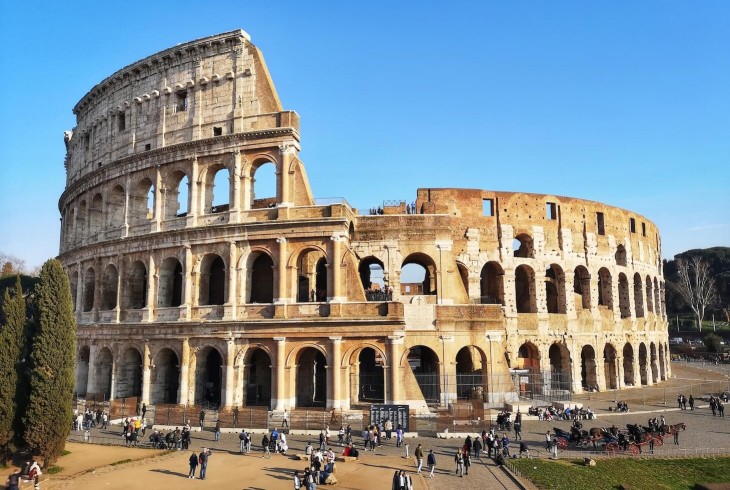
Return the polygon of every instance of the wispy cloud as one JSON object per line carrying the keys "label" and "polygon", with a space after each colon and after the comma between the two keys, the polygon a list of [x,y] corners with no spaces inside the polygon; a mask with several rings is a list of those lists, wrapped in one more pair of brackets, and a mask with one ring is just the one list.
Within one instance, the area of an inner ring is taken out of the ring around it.
{"label": "wispy cloud", "polygon": [[724,228],[728,226],[728,224],[711,224],[707,225],[702,225],[689,228],[687,228],[687,231],[700,231],[716,229]]}

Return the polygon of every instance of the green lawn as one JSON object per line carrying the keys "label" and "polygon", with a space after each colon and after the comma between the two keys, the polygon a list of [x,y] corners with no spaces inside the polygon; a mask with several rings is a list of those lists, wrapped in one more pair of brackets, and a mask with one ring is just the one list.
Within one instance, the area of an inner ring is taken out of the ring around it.
{"label": "green lawn", "polygon": [[598,459],[595,467],[582,466],[582,461],[574,460],[556,460],[520,459],[511,461],[518,470],[541,489],[602,490],[614,490],[624,483],[635,489],[673,489],[692,490],[697,483],[717,483],[730,482],[730,456],[722,458],[660,459],[630,459],[626,458]]}

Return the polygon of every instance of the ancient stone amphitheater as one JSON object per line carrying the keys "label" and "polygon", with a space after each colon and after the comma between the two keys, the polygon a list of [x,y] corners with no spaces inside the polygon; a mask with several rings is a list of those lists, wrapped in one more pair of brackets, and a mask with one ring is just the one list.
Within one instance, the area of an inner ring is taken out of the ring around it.
{"label": "ancient stone amphitheater", "polygon": [[60,258],[70,277],[78,326],[77,394],[112,399],[136,397],[149,404],[219,404],[222,408],[260,406],[279,412],[303,406],[349,410],[372,403],[408,404],[415,411],[443,408],[467,399],[494,406],[519,396],[545,398],[592,389],[621,389],[656,383],[670,376],[659,232],[654,224],[639,214],[596,202],[559,196],[467,189],[418,189],[413,202],[382,202],[374,212],[359,212],[342,199],[315,199],[300,159],[299,115],[283,109],[261,53],[240,29],[179,45],[130,64],[96,85],[73,107],[78,126],[65,134],[67,182],[59,203],[62,220]]}

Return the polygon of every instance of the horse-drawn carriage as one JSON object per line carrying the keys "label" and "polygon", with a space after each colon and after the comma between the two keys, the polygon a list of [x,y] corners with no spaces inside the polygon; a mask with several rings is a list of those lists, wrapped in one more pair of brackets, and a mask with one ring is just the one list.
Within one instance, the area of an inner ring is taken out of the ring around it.
{"label": "horse-drawn carriage", "polygon": [[627,424],[625,430],[620,430],[614,426],[610,429],[606,429],[595,427],[585,431],[573,426],[569,432],[554,426],[554,431],[558,448],[562,450],[571,446],[584,448],[592,443],[594,450],[600,443],[609,455],[614,455],[620,452],[625,452],[634,455],[642,454],[642,446],[663,445],[664,439],[687,427],[683,422],[675,425],[666,425],[650,427],[641,426],[637,424]]}

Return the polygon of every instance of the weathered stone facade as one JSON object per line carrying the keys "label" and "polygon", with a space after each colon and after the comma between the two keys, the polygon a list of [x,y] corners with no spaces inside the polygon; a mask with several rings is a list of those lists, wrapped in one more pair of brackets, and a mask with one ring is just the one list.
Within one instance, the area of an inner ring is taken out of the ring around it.
{"label": "weathered stone facade", "polygon": [[[615,389],[656,383],[670,375],[659,235],[655,225],[638,214],[595,202],[557,196],[464,189],[418,189],[415,206],[386,206],[382,215],[361,215],[344,201],[320,202],[313,198],[299,153],[299,116],[283,110],[261,54],[243,31],[234,31],[183,44],[136,62],[99,83],[76,105],[77,127],[67,134],[67,186],[58,204],[63,220],[60,257],[71,279],[79,330],[78,393],[103,393],[107,398],[139,396],[147,403],[196,403],[206,400],[226,406],[265,405],[275,410],[314,405],[346,409],[365,400],[408,404],[422,411],[428,402],[445,406],[460,398],[480,397],[492,405],[514,397],[518,391]],[[267,166],[275,168],[275,196],[257,195],[256,172]],[[401,269],[414,264],[426,275],[417,285],[401,281]],[[371,285],[374,270],[380,270],[391,296]],[[226,175],[224,190],[215,176]]]}

